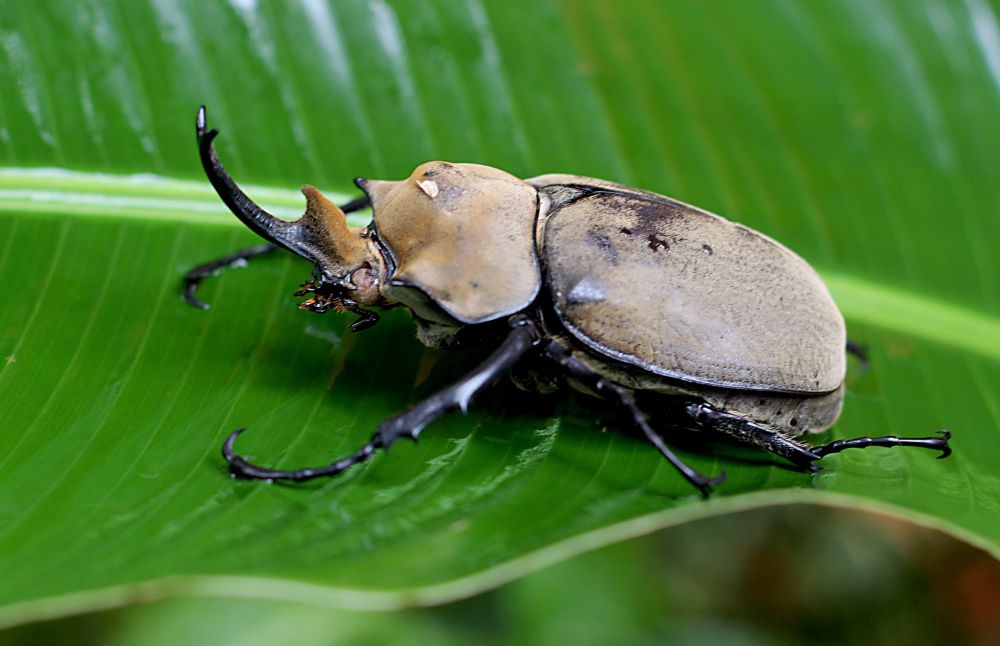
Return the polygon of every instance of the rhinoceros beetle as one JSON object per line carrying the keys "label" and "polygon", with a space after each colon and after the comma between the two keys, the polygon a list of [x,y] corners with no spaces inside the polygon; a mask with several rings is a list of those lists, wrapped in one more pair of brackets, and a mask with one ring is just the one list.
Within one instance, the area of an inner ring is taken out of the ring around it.
{"label": "rhinoceros beetle", "polygon": [[[233,452],[239,428],[224,441],[222,452],[233,474],[242,478],[302,481],[339,474],[403,437],[415,440],[427,425],[450,410],[466,411],[473,397],[512,368],[524,364],[536,378],[519,378],[517,384],[544,390],[566,385],[602,398],[621,411],[690,483],[705,493],[725,477],[699,474],[672,452],[639,403],[655,399],[655,416],[676,427],[715,431],[783,457],[802,470],[815,470],[818,459],[849,448],[915,446],[950,453],[947,430],[932,438],[862,437],[812,446],[797,438],[828,429],[840,415],[844,394],[846,334],[843,318],[819,276],[804,260],[773,239],[740,224],[661,195],[602,180],[555,173],[522,180],[494,167],[465,163],[427,162],[402,181],[354,180],[365,195],[339,208],[310,185],[302,188],[307,204],[303,218],[293,222],[277,219],[252,202],[226,173],[213,147],[218,130],[208,130],[204,106],[195,119],[200,156],[208,178],[229,210],[267,242],[198,267],[187,274],[185,296],[192,305],[208,307],[194,296],[199,282],[220,267],[282,248],[315,264],[312,276],[295,295],[308,297],[299,307],[316,312],[352,312],[358,317],[350,328],[356,332],[379,322],[376,310],[402,306],[411,311],[420,341],[432,347],[478,344],[494,349],[487,359],[454,384],[380,424],[369,441],[351,455],[321,467],[282,471],[258,466]],[[367,227],[348,227],[344,214],[371,206],[374,218]]]}

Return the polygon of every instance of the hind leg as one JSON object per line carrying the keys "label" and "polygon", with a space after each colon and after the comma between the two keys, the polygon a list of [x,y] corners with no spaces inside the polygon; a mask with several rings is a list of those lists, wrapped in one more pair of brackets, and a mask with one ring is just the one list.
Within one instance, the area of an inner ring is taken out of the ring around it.
{"label": "hind leg", "polygon": [[951,433],[941,430],[938,437],[910,438],[887,436],[874,438],[866,437],[835,441],[818,447],[812,447],[777,430],[739,415],[720,410],[704,402],[688,402],[680,407],[682,413],[695,428],[719,431],[740,441],[760,448],[785,458],[800,468],[811,471],[819,469],[814,463],[825,456],[852,448],[908,446],[942,451],[939,458],[947,457],[951,452],[948,442]]}
{"label": "hind leg", "polygon": [[721,432],[743,443],[757,447],[784,458],[804,470],[811,471],[819,469],[813,463],[822,456],[814,451],[811,447],[768,426],[739,415],[718,409],[705,402],[695,402],[687,401],[678,406],[678,412],[689,423],[680,425],[706,430]]}
{"label": "hind leg", "polygon": [[873,438],[869,437],[861,437],[845,440],[839,440],[811,449],[821,457],[852,448],[866,448],[875,446],[884,447],[909,446],[941,451],[939,459],[947,458],[951,453],[951,449],[948,443],[951,437],[951,432],[944,430],[938,430],[938,437],[910,438],[891,436],[885,436]]}

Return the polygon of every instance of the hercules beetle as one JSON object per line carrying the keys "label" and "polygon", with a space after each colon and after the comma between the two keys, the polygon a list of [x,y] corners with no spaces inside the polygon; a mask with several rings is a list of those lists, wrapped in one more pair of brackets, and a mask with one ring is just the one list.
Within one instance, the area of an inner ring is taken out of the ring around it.
{"label": "hercules beetle", "polygon": [[[312,312],[351,311],[359,316],[350,328],[357,332],[378,322],[377,310],[404,305],[412,314],[420,341],[431,347],[489,346],[495,348],[488,358],[453,385],[380,424],[369,442],[351,455],[321,467],[285,471],[259,467],[233,452],[239,429],[226,439],[221,450],[233,474],[242,478],[301,481],[338,474],[405,436],[415,441],[424,427],[450,410],[466,411],[472,397],[514,366],[529,366],[517,385],[548,391],[565,384],[603,398],[621,411],[689,482],[704,494],[725,476],[708,477],[692,469],[672,452],[640,406],[646,400],[670,426],[716,431],[781,456],[803,470],[815,470],[818,459],[848,448],[914,446],[950,453],[948,431],[927,438],[861,437],[812,447],[796,437],[828,429],[840,415],[844,393],[846,333],[843,318],[816,272],[798,256],[771,238],[737,223],[661,195],[597,179],[555,173],[522,180],[500,170],[479,164],[427,162],[404,181],[354,180],[365,195],[339,208],[310,186],[302,187],[308,205],[302,218],[292,223],[277,219],[252,202],[226,173],[213,147],[218,130],[208,130],[204,106],[195,119],[201,162],[220,198],[241,221],[268,242],[193,269],[186,277],[185,297],[193,306],[208,307],[194,296],[201,280],[223,266],[281,247],[314,263],[313,275],[295,295],[309,297],[299,306]],[[344,214],[371,206],[374,218],[367,227],[348,228]]]}

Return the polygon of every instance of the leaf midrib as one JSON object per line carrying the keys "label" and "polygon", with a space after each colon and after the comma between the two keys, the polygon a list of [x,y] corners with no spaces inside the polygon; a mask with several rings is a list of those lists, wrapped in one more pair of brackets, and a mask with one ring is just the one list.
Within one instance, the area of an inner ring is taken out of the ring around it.
{"label": "leaf midrib", "polygon": [[[32,213],[57,216],[117,218],[132,220],[195,223],[203,225],[240,227],[240,223],[229,214],[206,182],[171,178],[151,174],[123,175],[81,172],[55,168],[30,168],[0,167],[0,213]],[[851,273],[818,269],[846,318],[852,322],[869,325],[967,351],[1000,361],[1000,318],[975,309],[941,300],[900,287],[877,283]],[[249,185],[246,190],[278,216],[295,218],[301,213],[303,199],[297,190]],[[332,200],[348,200],[347,193],[329,192]],[[368,217],[362,214],[355,217],[358,225]]]}

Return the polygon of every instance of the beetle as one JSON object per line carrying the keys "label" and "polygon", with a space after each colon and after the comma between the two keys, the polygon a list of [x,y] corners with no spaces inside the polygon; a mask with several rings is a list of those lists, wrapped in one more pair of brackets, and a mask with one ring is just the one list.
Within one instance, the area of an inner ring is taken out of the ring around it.
{"label": "beetle", "polygon": [[[843,318],[818,274],[799,256],[766,235],[693,206],[651,192],[593,178],[553,173],[523,180],[491,166],[434,161],[419,165],[405,181],[354,180],[364,195],[340,208],[311,186],[302,187],[307,209],[294,223],[275,218],[249,199],[226,172],[214,149],[215,129],[208,129],[204,105],[197,112],[196,129],[201,161],[209,180],[229,210],[267,242],[192,269],[185,278],[185,297],[193,306],[208,307],[195,296],[200,281],[221,267],[281,248],[314,263],[312,277],[294,294],[308,297],[299,307],[316,312],[354,312],[353,332],[378,323],[377,311],[403,306],[412,314],[419,340],[430,347],[485,347],[493,353],[460,380],[379,425],[369,441],[354,453],[322,467],[280,470],[257,466],[234,451],[240,428],[227,437],[221,451],[233,475],[240,478],[301,481],[340,474],[404,437],[415,441],[428,424],[451,410],[467,411],[471,398],[513,368],[527,368],[515,380],[521,387],[548,392],[566,385],[601,398],[621,411],[680,474],[705,495],[726,476],[706,476],[687,465],[670,448],[646,411],[674,426],[717,432],[785,458],[801,470],[816,470],[819,459],[849,448],[911,446],[939,450],[941,459],[950,454],[949,431],[930,437],[861,437],[812,446],[800,438],[832,427],[843,407],[847,339]],[[370,207],[374,216],[367,227],[348,227],[345,214]]]}

